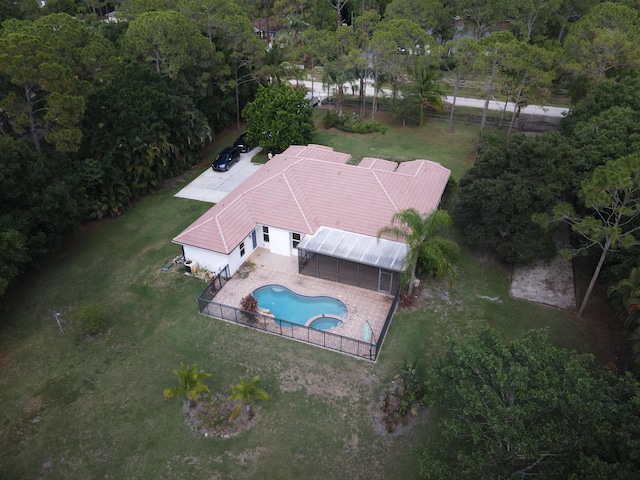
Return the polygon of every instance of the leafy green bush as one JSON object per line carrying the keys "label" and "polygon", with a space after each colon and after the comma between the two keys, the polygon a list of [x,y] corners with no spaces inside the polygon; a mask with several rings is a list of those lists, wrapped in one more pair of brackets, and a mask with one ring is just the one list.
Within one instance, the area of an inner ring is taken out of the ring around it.
{"label": "leafy green bush", "polygon": [[95,303],[87,304],[81,309],[77,316],[82,328],[82,333],[88,335],[96,335],[102,332],[107,327],[107,318],[104,306],[100,303]]}
{"label": "leafy green bush", "polygon": [[423,395],[422,387],[418,379],[417,372],[417,359],[410,363],[405,359],[404,364],[399,375],[401,379],[401,385],[396,390],[396,395],[400,401],[398,413],[402,416],[409,412],[415,402],[420,402]]}
{"label": "leafy green bush", "polygon": [[340,118],[336,112],[332,110],[328,110],[325,115],[323,122],[324,128],[328,129],[333,128],[339,128],[340,122]]}
{"label": "leafy green bush", "polygon": [[379,122],[361,120],[356,114],[348,115],[340,117],[335,111],[329,110],[326,114],[323,122],[324,128],[336,128],[343,131],[351,133],[358,133],[362,134],[367,133],[380,132],[385,133],[387,127],[383,127]]}

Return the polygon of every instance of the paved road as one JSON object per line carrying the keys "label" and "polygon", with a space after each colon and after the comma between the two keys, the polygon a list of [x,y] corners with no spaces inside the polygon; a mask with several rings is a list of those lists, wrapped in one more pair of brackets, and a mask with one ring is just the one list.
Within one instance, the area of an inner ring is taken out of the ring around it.
{"label": "paved road", "polygon": [[[532,105],[521,108],[521,114],[540,115],[552,117],[562,117],[568,113],[568,109],[563,107],[539,106]],[[308,97],[314,96],[320,99],[320,103],[329,96],[329,91],[323,86],[321,82],[313,82],[313,95],[311,91],[312,82],[308,80],[298,81],[299,84],[304,84],[308,90]],[[456,97],[456,106],[464,106],[480,108],[484,108],[485,100],[472,98]],[[504,107],[504,102],[493,100],[489,104],[489,109],[501,111]],[[374,93],[372,85],[366,85],[366,95],[372,97]],[[512,112],[514,108],[514,104],[508,101],[507,108],[507,112]],[[351,92],[351,84],[345,84],[345,92]],[[449,97],[444,100],[451,102],[453,98]],[[290,83],[295,84],[295,79]],[[391,93],[387,89],[385,93]],[[332,87],[332,92],[335,88],[336,87]],[[331,96],[335,96],[334,92]]]}

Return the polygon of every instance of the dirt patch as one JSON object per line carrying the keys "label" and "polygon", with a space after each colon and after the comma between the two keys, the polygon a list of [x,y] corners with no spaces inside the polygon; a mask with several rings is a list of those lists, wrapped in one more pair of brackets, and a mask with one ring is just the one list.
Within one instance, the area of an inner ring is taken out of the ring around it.
{"label": "dirt patch", "polygon": [[208,438],[226,439],[236,437],[248,430],[255,424],[259,411],[258,407],[253,407],[249,410],[244,406],[241,407],[239,415],[235,419],[231,420],[232,415],[239,403],[229,400],[223,396],[219,395],[212,395],[210,399],[195,402],[191,401],[184,402],[183,411],[186,423],[190,426],[193,431]]}
{"label": "dirt patch", "polygon": [[511,280],[510,295],[514,298],[527,300],[569,310],[575,310],[576,305],[573,269],[570,261],[558,256],[551,262],[547,263],[541,262],[531,266],[514,268]]}

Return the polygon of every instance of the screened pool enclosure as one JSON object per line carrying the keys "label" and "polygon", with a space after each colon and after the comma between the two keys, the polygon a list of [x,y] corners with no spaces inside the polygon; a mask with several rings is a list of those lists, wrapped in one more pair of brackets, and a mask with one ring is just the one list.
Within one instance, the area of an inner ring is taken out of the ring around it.
{"label": "screened pool enclosure", "polygon": [[404,243],[352,233],[326,227],[321,227],[314,236],[305,236],[297,246],[298,254],[298,267],[299,273],[319,278],[356,286],[385,293],[396,292],[400,285],[400,279],[406,254],[406,247]]}

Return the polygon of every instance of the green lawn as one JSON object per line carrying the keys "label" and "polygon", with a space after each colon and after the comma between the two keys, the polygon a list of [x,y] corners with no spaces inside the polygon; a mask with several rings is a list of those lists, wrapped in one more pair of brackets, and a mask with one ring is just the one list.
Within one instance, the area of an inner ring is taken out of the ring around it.
{"label": "green lawn", "polygon": [[[577,321],[558,310],[511,299],[508,295],[509,271],[488,258],[465,250],[459,265],[459,282],[451,293],[438,282],[426,281],[430,294],[414,310],[397,313],[376,364],[199,316],[195,299],[205,284],[183,275],[176,266],[164,274],[159,269],[181,252],[170,240],[208,208],[208,204],[173,197],[180,185],[153,194],[121,217],[90,225],[69,241],[39,269],[9,291],[0,312],[0,479],[160,479],[214,478],[219,479],[413,479],[418,478],[418,460],[413,449],[430,433],[427,421],[398,436],[385,436],[375,429],[379,403],[405,359],[418,359],[423,370],[443,349],[448,339],[456,339],[489,323],[511,339],[531,328],[549,326],[554,343],[584,351],[594,350],[594,340],[584,336]],[[213,391],[230,394],[229,385],[244,377],[260,375],[273,401],[262,404],[256,426],[236,439],[216,440],[197,437],[185,424],[179,400],[164,400],[162,390],[176,382],[172,372],[181,362],[194,363],[214,375],[207,382]],[[426,158],[441,161],[459,176],[470,164],[477,131],[462,129],[448,137],[445,125],[428,123],[424,129],[391,127],[385,136],[363,137],[320,131],[316,139],[360,158],[371,154],[397,159]],[[83,338],[72,315],[81,305],[96,301],[104,303],[111,321],[107,332],[96,338]],[[63,311],[64,333],[60,334],[49,310]]]}
{"label": "green lawn", "polygon": [[[387,128],[386,133],[354,134],[339,132],[335,129],[327,130],[320,126],[314,138],[315,143],[331,146],[335,150],[351,154],[355,163],[366,157],[372,157],[398,161],[421,159],[432,160],[441,163],[451,170],[453,177],[459,180],[464,173],[473,163],[479,131],[477,127],[455,124],[453,133],[448,133],[448,123],[428,119],[424,127],[404,127],[391,120],[386,112],[379,112],[377,119],[384,121]],[[317,121],[321,122],[326,110],[314,110]]]}

